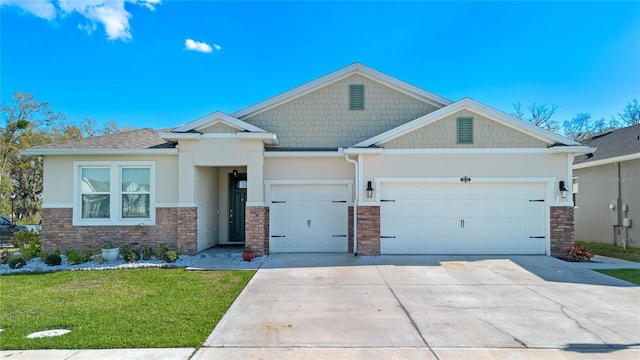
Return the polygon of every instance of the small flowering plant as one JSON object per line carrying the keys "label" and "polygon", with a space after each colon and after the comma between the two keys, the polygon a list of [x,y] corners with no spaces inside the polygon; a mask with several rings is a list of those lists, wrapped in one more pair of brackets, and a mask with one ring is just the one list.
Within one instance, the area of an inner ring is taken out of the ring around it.
{"label": "small flowering plant", "polygon": [[577,245],[568,247],[566,249],[566,260],[573,262],[579,262],[588,261],[596,255],[591,253],[586,245],[578,244]]}

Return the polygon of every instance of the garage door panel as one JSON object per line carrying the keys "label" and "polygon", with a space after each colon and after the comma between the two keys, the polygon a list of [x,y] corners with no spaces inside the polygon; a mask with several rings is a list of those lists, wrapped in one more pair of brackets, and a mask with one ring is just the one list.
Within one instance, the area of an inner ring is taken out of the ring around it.
{"label": "garage door panel", "polygon": [[348,218],[347,201],[348,197],[346,185],[326,185],[303,184],[299,185],[271,185],[272,202],[270,209],[270,251],[275,252],[347,252]]}
{"label": "garage door panel", "polygon": [[[381,253],[398,254],[544,254],[546,250],[546,234],[546,204],[536,200],[544,200],[544,184],[411,184],[403,183],[381,185],[381,197],[393,201],[381,203]],[[394,198],[401,195],[406,198]]]}

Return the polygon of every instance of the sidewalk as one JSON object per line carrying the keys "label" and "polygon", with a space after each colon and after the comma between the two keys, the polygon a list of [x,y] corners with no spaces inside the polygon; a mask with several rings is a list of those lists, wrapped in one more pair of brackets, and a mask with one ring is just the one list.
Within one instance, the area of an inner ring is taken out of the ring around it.
{"label": "sidewalk", "polygon": [[573,263],[577,265],[585,267],[589,269],[595,270],[604,269],[640,269],[640,262],[636,262],[596,255],[588,262],[579,262]]}

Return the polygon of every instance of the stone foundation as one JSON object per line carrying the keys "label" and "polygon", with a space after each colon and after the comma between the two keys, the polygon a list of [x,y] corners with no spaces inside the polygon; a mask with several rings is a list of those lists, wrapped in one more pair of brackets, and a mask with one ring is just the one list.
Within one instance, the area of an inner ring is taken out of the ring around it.
{"label": "stone foundation", "polygon": [[193,207],[183,208],[156,208],[156,225],[136,226],[73,226],[73,208],[43,208],[42,213],[42,230],[41,245],[43,250],[49,252],[58,249],[62,251],[69,250],[83,250],[89,247],[95,251],[104,246],[107,242],[111,242],[117,246],[128,244],[135,246],[150,246],[154,247],[163,244],[169,248],[178,248],[181,254],[194,255],[197,250],[197,208]]}
{"label": "stone foundation", "polygon": [[380,255],[380,206],[359,206],[357,211],[358,221],[358,230],[357,234],[358,248],[357,250],[359,255]]}
{"label": "stone foundation", "polygon": [[254,256],[260,256],[269,253],[269,208],[267,207],[249,206],[245,208],[245,244],[253,246]]}
{"label": "stone foundation", "polygon": [[570,206],[564,207],[550,207],[550,256],[559,257],[566,255],[566,248],[574,245],[574,208]]}

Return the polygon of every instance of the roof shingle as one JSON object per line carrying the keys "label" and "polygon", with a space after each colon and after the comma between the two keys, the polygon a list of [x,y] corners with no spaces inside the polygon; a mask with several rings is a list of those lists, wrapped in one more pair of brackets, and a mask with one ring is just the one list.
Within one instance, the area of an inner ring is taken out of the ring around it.
{"label": "roof shingle", "polygon": [[596,147],[597,151],[592,154],[588,154],[574,158],[574,164],[586,163],[594,161],[602,160],[631,154],[640,153],[640,124],[618,129],[599,135],[593,137],[584,141],[583,144],[590,147]]}
{"label": "roof shingle", "polygon": [[175,148],[176,144],[164,140],[159,137],[159,131],[148,128],[144,128],[96,137],[92,137],[45,145],[32,148],[35,149],[160,149]]}

